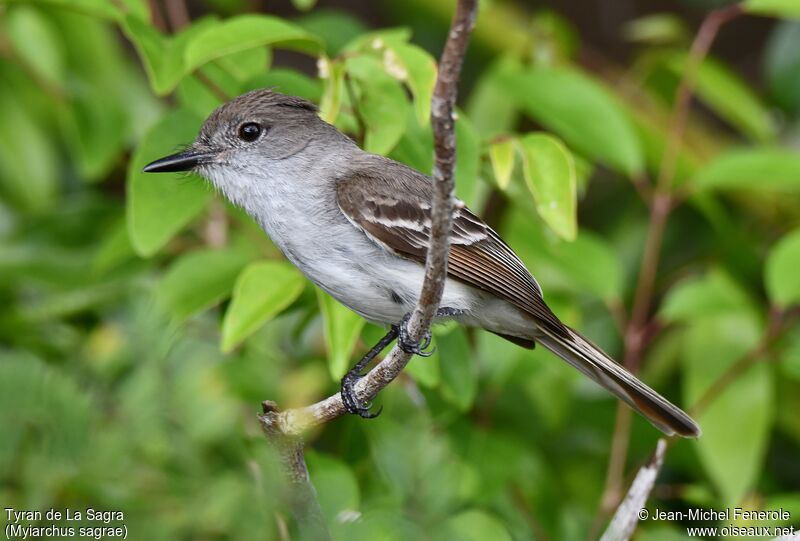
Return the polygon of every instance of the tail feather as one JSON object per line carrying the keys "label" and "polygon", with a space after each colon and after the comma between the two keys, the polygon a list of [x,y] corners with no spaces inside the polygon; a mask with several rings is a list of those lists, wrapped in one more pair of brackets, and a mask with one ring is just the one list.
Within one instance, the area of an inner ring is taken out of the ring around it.
{"label": "tail feather", "polygon": [[569,338],[549,334],[538,337],[537,341],[561,358],[621,399],[645,417],[655,426],[667,435],[678,434],[685,437],[700,437],[701,430],[697,423],[684,412],[643,383],[601,350],[574,330],[570,329]]}

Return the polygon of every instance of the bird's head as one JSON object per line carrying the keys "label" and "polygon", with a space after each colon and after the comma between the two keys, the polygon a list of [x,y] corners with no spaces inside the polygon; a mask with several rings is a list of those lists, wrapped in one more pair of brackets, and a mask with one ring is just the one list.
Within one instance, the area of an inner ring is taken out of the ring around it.
{"label": "bird's head", "polygon": [[244,94],[218,107],[205,121],[198,136],[188,149],[152,162],[144,167],[144,172],[196,172],[209,179],[220,189],[230,195],[237,187],[229,184],[255,182],[276,169],[276,162],[284,161],[297,155],[322,136],[329,134],[332,128],[318,118],[316,105],[301,98],[282,94],[268,89],[259,89]]}

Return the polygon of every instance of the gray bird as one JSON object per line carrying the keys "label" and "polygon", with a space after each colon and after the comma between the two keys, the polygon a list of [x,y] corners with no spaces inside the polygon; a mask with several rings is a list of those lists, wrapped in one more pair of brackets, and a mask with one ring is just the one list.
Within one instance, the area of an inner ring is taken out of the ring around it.
{"label": "gray bird", "polygon": [[[195,171],[209,180],[217,189],[256,220],[286,257],[320,288],[369,321],[392,326],[401,347],[410,352],[423,353],[423,345],[411,343],[405,333],[405,319],[415,306],[421,288],[430,230],[431,178],[399,162],[363,151],[350,138],[319,118],[316,107],[306,100],[264,89],[249,92],[219,107],[206,120],[195,142],[186,150],[146,165],[144,172]],[[563,324],[545,303],[541,287],[511,248],[487,224],[462,205],[454,212],[448,273],[438,319],[453,319],[463,325],[487,330],[526,348],[542,345],[623,400],[666,434],[697,437],[701,430],[689,416],[640,381],[579,333]],[[343,384],[343,399],[351,412],[366,415],[364,406],[354,403],[351,387]]]}

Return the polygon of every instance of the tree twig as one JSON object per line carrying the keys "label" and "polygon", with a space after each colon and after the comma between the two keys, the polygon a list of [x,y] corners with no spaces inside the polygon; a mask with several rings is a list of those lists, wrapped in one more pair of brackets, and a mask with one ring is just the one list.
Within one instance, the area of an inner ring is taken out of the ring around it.
{"label": "tree twig", "polygon": [[[477,0],[459,0],[454,18],[442,58],[432,101],[432,124],[434,133],[435,161],[433,180],[433,191],[431,237],[426,264],[425,276],[419,300],[408,325],[411,338],[418,341],[428,330],[438,306],[445,283],[447,258],[449,247],[449,230],[455,203],[453,174],[455,163],[455,139],[453,117],[457,83],[470,33],[475,19]],[[299,435],[311,427],[330,421],[347,412],[338,393],[315,404],[306,407],[265,415],[262,421],[274,426],[282,434]],[[411,356],[395,346],[383,360],[354,386],[355,397],[362,402],[370,401],[403,370]]]}
{"label": "tree twig", "polygon": [[358,127],[358,135],[357,139],[359,144],[363,144],[366,135],[367,127],[365,120],[359,108],[355,91],[353,84],[352,78],[346,71],[344,74],[344,83],[351,106],[352,111]]}
{"label": "tree twig", "polygon": [[[408,325],[409,334],[413,340],[420,340],[429,329],[440,302],[446,278],[450,228],[455,205],[454,190],[455,149],[454,110],[461,68],[477,11],[477,0],[459,0],[440,62],[440,67],[433,95],[431,118],[433,128],[435,160],[431,217],[431,236],[426,262],[424,279],[419,299]],[[315,523],[306,526],[312,539],[328,539],[329,535],[318,510],[319,506],[305,464],[301,435],[306,429],[329,421],[347,413],[339,393],[338,393],[315,404],[302,408],[280,411],[274,403],[265,402],[264,413],[259,418],[265,432],[276,441],[284,465],[293,484],[292,509],[298,522],[309,521]],[[387,385],[398,376],[412,357],[396,346],[377,366],[355,384],[354,393],[357,400],[363,403],[370,401]]]}
{"label": "tree twig", "polygon": [[224,102],[230,100],[231,97],[218,85],[199,68],[191,73],[195,77],[204,85],[219,99]]}
{"label": "tree twig", "polygon": [[667,447],[666,439],[659,439],[654,452],[649,461],[640,469],[632,483],[627,494],[615,513],[608,527],[599,541],[628,541],[634,532],[639,521],[648,517],[642,511],[652,489],[662,465]]}
{"label": "tree twig", "polygon": [[642,347],[642,332],[647,320],[653,297],[653,293],[664,233],[668,217],[672,209],[672,188],[677,164],[677,160],[690,109],[691,99],[694,90],[699,69],[722,25],[743,13],[740,5],[734,5],[712,11],[704,20],[691,47],[687,64],[679,87],[670,122],[670,132],[666,142],[655,190],[650,205],[650,221],[634,301],[626,344],[625,365],[629,368],[636,370],[641,359]]}
{"label": "tree twig", "polygon": [[[706,17],[700,27],[691,48],[687,64],[677,92],[670,122],[670,132],[667,139],[654,192],[650,201],[650,216],[643,254],[630,318],[624,334],[625,351],[622,363],[633,372],[637,372],[646,344],[646,335],[665,230],[669,216],[673,208],[673,183],[678,157],[699,69],[721,27],[744,12],[740,6],[734,5],[712,11]],[[604,493],[592,530],[592,538],[602,522],[603,516],[616,506],[622,491],[622,481],[629,443],[632,414],[628,408],[618,406]]]}
{"label": "tree twig", "polygon": [[[262,422],[262,428],[279,454],[284,467],[288,491],[288,502],[297,523],[301,539],[305,541],[327,541],[331,540],[314,487],[310,479],[305,460],[302,441],[299,437],[288,436],[276,431],[274,426]],[[263,417],[278,412],[277,403],[270,401],[262,402]]]}
{"label": "tree twig", "polygon": [[692,415],[699,415],[703,412],[735,381],[753,365],[761,359],[768,353],[775,342],[781,337],[783,329],[791,320],[791,315],[774,307],[770,311],[766,329],[758,344],[732,364],[719,378],[714,381],[689,410]]}
{"label": "tree twig", "polygon": [[187,26],[191,23],[190,17],[185,0],[164,0],[164,9],[166,13],[172,33],[176,33]]}

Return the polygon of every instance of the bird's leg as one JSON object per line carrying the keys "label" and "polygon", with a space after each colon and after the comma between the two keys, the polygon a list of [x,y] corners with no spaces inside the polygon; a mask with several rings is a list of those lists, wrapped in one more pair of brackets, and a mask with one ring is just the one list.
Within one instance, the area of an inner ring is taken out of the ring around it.
{"label": "bird's leg", "polygon": [[[398,346],[407,353],[415,354],[424,357],[428,357],[432,355],[435,350],[425,351],[431,342],[431,334],[428,330],[420,341],[414,341],[410,338],[407,326],[411,317],[411,313],[407,313],[399,324]],[[434,318],[447,318],[459,316],[464,314],[464,310],[447,307],[439,307]]]}
{"label": "bird's leg", "polygon": [[406,353],[415,354],[424,357],[428,357],[432,355],[434,351],[424,351],[430,345],[431,339],[431,334],[429,329],[420,340],[412,340],[409,334],[408,327],[408,323],[413,312],[408,312],[397,326],[398,330],[398,347]]}
{"label": "bird's leg", "polygon": [[[364,418],[375,418],[381,413],[380,409],[375,413],[370,412],[371,403],[360,404],[355,395],[354,388],[355,383],[364,375],[360,374],[372,360],[396,338],[398,339],[398,345],[403,351],[425,357],[432,355],[434,351],[424,351],[431,343],[430,330],[426,333],[422,340],[414,341],[409,337],[407,325],[412,313],[408,313],[398,325],[392,325],[387,333],[365,356],[348,371],[342,379],[340,392],[345,408],[349,413],[358,415]],[[445,307],[440,307],[435,314],[437,318],[455,317],[464,314],[463,310]]]}
{"label": "bird's leg", "polygon": [[399,332],[398,326],[393,325],[387,334],[357,363],[345,374],[341,381],[341,387],[340,394],[345,407],[349,413],[358,415],[364,418],[372,418],[377,417],[380,413],[382,408],[375,413],[370,412],[371,403],[366,403],[360,404],[355,395],[354,390],[355,383],[362,377],[361,373],[370,362],[398,336]]}

